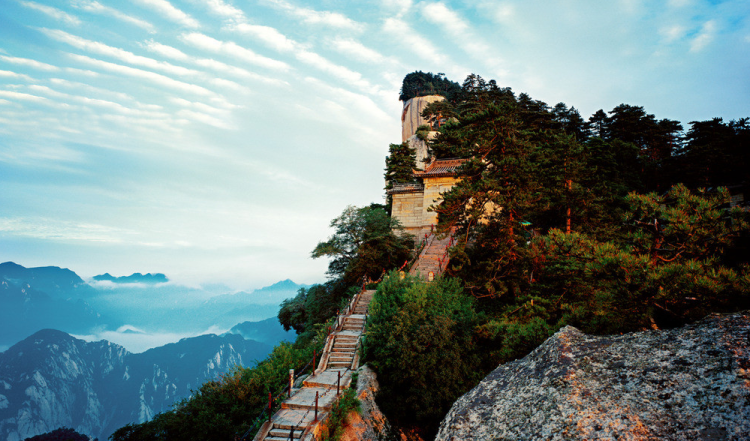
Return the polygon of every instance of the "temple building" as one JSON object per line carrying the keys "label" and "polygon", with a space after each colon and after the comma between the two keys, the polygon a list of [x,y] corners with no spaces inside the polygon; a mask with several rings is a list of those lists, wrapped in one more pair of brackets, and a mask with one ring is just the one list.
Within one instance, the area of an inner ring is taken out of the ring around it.
{"label": "temple building", "polygon": [[[441,201],[441,194],[454,186],[457,180],[456,175],[456,169],[465,161],[461,159],[432,159],[426,167],[425,160],[430,160],[426,142],[416,135],[417,130],[420,126],[429,125],[429,121],[422,118],[421,113],[429,103],[445,99],[438,95],[433,95],[412,98],[405,102],[402,114],[402,141],[408,143],[410,148],[416,151],[416,168],[413,172],[414,182],[403,184],[396,184],[387,192],[392,198],[392,217],[399,220],[401,224],[407,232],[418,236],[430,230],[432,225],[437,225],[437,213],[428,210],[431,205],[438,205]],[[430,139],[437,134],[436,127],[431,126],[425,138]]]}

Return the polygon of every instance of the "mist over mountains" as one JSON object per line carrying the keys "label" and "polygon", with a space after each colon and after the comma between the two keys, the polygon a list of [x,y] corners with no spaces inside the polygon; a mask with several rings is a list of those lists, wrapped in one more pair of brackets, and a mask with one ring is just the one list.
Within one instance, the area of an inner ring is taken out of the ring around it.
{"label": "mist over mountains", "polygon": [[252,292],[233,292],[219,284],[206,289],[182,286],[172,283],[165,274],[153,273],[116,277],[106,273],[87,282],[71,270],[57,267],[27,268],[12,262],[0,263],[0,352],[0,388],[0,439],[14,441],[50,431],[63,426],[102,440],[127,423],[143,422],[168,409],[177,401],[188,397],[204,383],[230,371],[236,365],[251,366],[265,357],[280,341],[293,341],[296,334],[284,330],[276,318],[281,301],[294,296],[302,286],[288,279]]}
{"label": "mist over mountains", "polygon": [[106,339],[123,345],[133,352],[139,352],[168,342],[206,333],[225,333],[235,325],[248,321],[259,321],[276,316],[280,302],[294,296],[302,285],[287,280],[250,292],[235,292],[215,286],[208,289],[182,286],[171,282],[164,274],[154,273],[115,277],[107,273],[95,277],[89,284],[71,270],[56,267],[26,268],[12,262],[0,263],[0,351],[42,329],[50,328],[60,330],[90,340]]}

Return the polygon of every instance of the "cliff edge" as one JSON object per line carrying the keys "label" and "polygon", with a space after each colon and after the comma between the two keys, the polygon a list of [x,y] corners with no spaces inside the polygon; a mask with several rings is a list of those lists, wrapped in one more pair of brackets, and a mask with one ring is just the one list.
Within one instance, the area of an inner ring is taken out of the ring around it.
{"label": "cliff edge", "polygon": [[750,311],[727,315],[713,315],[695,324],[678,329],[640,332],[616,336],[589,336],[572,327],[563,328],[525,358],[501,365],[455,403],[441,424],[436,441],[529,439],[548,440],[606,439],[617,440],[750,440]]}

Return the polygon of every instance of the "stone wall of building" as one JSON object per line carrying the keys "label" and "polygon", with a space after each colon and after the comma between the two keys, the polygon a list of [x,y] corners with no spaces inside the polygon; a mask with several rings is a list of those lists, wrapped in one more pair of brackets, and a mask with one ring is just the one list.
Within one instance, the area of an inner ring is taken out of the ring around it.
{"label": "stone wall of building", "polygon": [[421,221],[423,226],[436,225],[437,223],[437,213],[432,211],[428,211],[429,207],[442,201],[441,192],[445,192],[451,189],[456,184],[456,178],[451,176],[446,177],[426,177],[423,179],[424,183],[424,190],[422,206],[422,219]]}
{"label": "stone wall of building", "polygon": [[423,212],[423,195],[420,190],[419,192],[408,192],[392,194],[392,216],[397,219],[406,230],[411,234],[416,234],[421,228],[423,224],[422,220]]}

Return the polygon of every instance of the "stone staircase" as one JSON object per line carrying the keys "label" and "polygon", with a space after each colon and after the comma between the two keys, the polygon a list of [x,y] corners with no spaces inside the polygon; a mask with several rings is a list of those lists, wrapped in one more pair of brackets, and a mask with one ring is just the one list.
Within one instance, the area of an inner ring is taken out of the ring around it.
{"label": "stone staircase", "polygon": [[[367,290],[359,293],[348,308],[337,319],[337,328],[329,335],[317,369],[303,382],[302,387],[293,391],[292,396],[283,402],[279,411],[271,417],[271,421],[264,424],[253,441],[280,441],[299,440],[309,441],[314,439],[315,431],[321,421],[326,418],[339,393],[349,386],[351,379],[351,373],[359,367],[359,356],[357,352],[361,337],[364,332],[367,310],[375,291]],[[317,399],[317,419],[316,416],[316,397]]]}
{"label": "stone staircase", "polygon": [[422,251],[419,257],[410,270],[410,275],[419,274],[426,279],[431,271],[435,278],[445,269],[449,260],[446,251],[449,246],[452,242],[451,234],[441,240],[432,234],[431,239]]}

